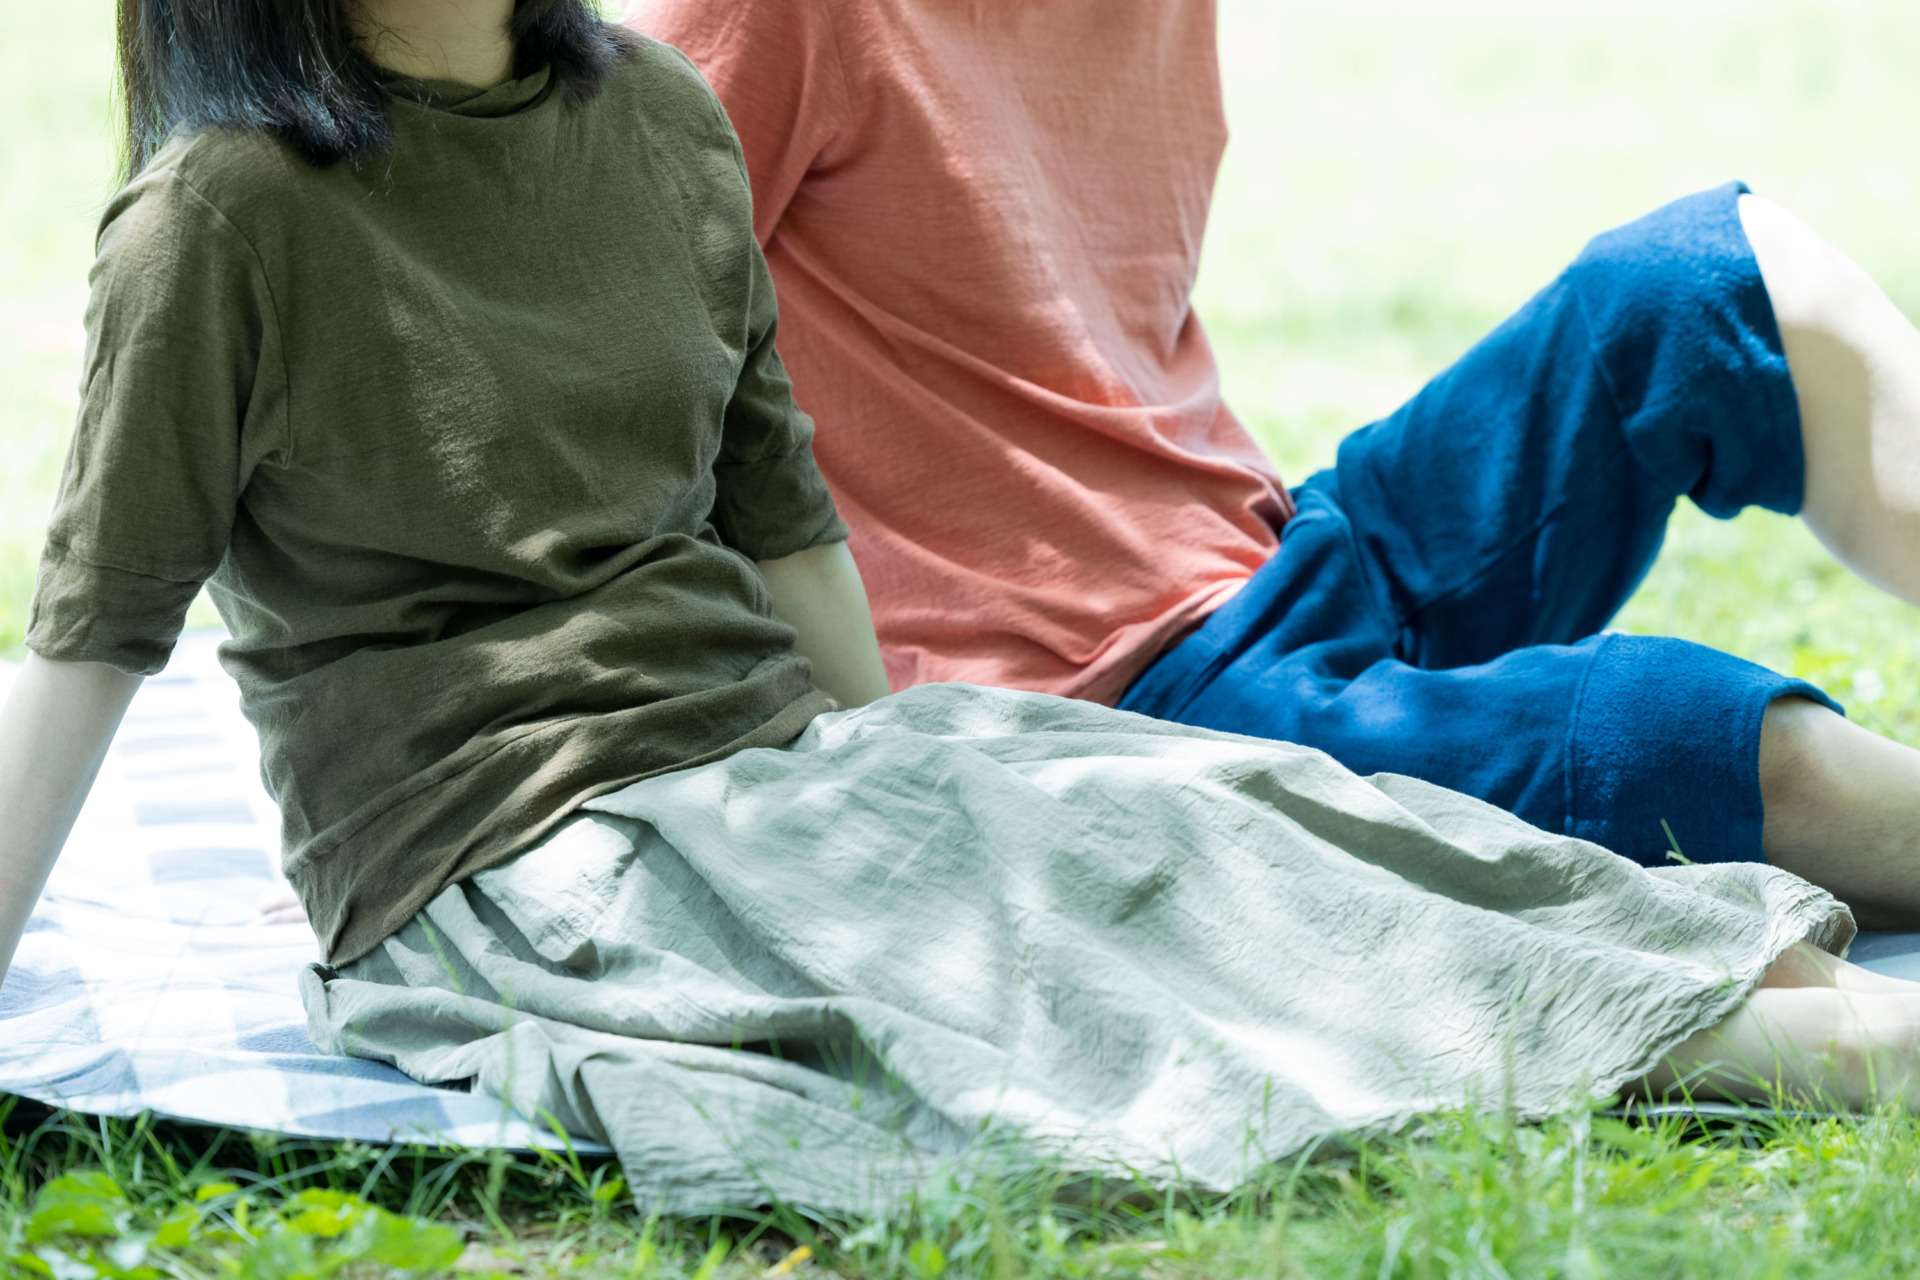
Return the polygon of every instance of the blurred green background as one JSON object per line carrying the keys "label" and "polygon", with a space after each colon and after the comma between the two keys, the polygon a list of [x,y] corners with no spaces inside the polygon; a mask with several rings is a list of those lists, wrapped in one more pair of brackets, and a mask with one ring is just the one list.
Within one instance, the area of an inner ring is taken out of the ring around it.
{"label": "blurred green background", "polygon": [[[1341,434],[1389,411],[1549,279],[1589,237],[1672,198],[1738,176],[1794,209],[1867,266],[1911,316],[1920,308],[1920,4],[1895,0],[1222,0],[1223,52],[1233,133],[1199,292],[1234,404],[1294,481],[1328,461]],[[77,0],[66,6],[0,6],[0,473],[0,655],[17,657],[42,527],[73,413],[93,220],[114,186],[110,4]],[[1675,523],[1666,554],[1618,625],[1698,638],[1825,684],[1866,723],[1920,742],[1920,615],[1851,581],[1793,521],[1758,514],[1718,525],[1687,509]]]}

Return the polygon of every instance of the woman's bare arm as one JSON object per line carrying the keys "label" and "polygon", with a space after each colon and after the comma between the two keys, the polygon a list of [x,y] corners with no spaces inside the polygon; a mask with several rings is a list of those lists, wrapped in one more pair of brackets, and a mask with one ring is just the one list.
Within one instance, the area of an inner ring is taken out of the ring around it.
{"label": "woman's bare arm", "polygon": [[813,683],[845,707],[859,707],[886,695],[890,689],[874,631],[868,599],[856,565],[844,541],[816,547],[776,560],[758,562],[770,589],[777,615],[799,632],[796,649],[813,664]]}
{"label": "woman's bare arm", "polygon": [[0,983],[4,978],[20,937],[84,801],[127,706],[142,680],[101,664],[52,662],[32,655],[17,676],[0,717]]}

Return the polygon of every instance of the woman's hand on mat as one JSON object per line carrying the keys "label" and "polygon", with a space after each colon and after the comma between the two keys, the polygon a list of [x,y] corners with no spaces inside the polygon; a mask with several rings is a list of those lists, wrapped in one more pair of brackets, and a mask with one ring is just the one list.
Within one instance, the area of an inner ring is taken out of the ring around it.
{"label": "woman's hand on mat", "polygon": [[848,546],[843,541],[816,547],[776,560],[758,562],[773,598],[775,614],[798,632],[795,649],[813,665],[813,683],[845,708],[863,706],[891,692],[863,583]]}
{"label": "woman's hand on mat", "polygon": [[53,662],[31,654],[15,679],[0,719],[0,983],[29,919],[141,678],[102,664]]}

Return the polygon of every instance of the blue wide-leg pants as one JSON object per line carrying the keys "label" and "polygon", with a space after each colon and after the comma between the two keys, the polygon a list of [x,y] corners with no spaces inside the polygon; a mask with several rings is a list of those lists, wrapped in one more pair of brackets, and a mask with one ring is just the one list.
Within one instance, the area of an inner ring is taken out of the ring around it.
{"label": "blue wide-leg pants", "polygon": [[1797,405],[1773,311],[1737,212],[1742,185],[1733,184],[1679,201],[1593,241],[1565,273],[1392,416],[1345,439],[1334,466],[1304,483],[1276,556],[1196,632],[1165,654],[1131,688],[1120,706],[1175,722],[1314,745],[1356,771],[1409,774],[1487,799],[1546,829],[1585,838],[1650,865],[1666,859],[1673,839],[1690,861],[1760,860],[1759,728],[1769,702],[1796,693],[1835,705],[1814,687],[1700,645],[1675,639],[1600,633],[1649,570],[1679,496],[1724,519],[1751,504],[1793,514],[1803,500],[1804,462]]}

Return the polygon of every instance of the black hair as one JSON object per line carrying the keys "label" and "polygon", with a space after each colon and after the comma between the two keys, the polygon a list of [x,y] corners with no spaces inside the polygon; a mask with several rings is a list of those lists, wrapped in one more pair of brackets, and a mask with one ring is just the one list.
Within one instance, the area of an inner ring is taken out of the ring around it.
{"label": "black hair", "polygon": [[[386,149],[392,137],[379,73],[358,45],[348,19],[353,0],[118,0],[119,65],[125,109],[125,169],[136,175],[175,128],[216,127],[267,132],[282,138],[316,167],[360,159]],[[628,31],[599,17],[591,0],[515,0],[510,27],[515,49],[514,74],[521,77],[548,65],[561,84],[582,95],[592,95],[611,66],[637,47]]]}

